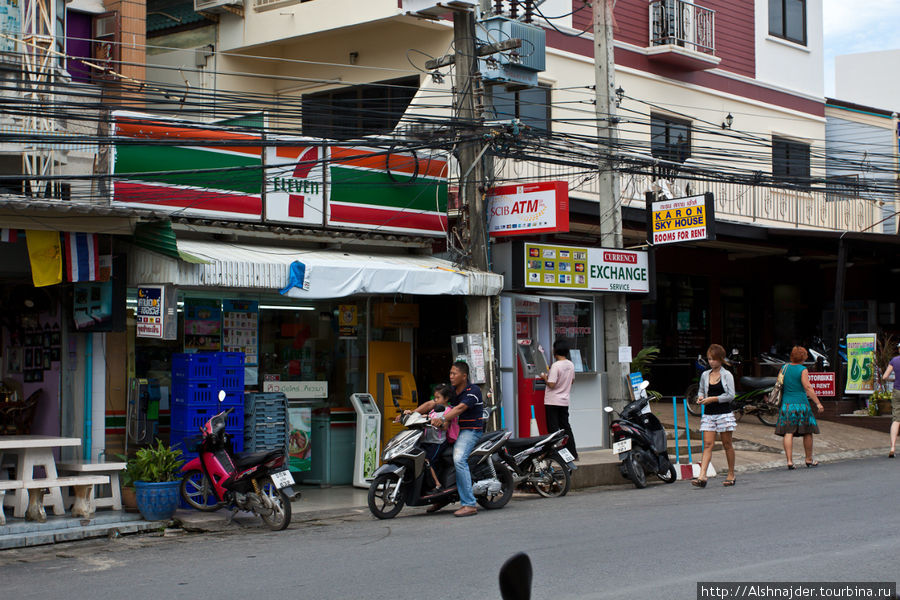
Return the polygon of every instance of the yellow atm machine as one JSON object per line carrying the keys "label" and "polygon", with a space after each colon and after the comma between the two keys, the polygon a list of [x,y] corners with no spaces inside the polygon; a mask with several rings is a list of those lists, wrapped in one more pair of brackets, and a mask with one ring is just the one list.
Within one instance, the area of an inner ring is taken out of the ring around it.
{"label": "yellow atm machine", "polygon": [[376,372],[376,380],[375,393],[376,403],[382,415],[381,451],[389,440],[405,428],[401,423],[393,421],[397,414],[405,410],[414,410],[419,404],[415,380],[412,373],[403,371]]}

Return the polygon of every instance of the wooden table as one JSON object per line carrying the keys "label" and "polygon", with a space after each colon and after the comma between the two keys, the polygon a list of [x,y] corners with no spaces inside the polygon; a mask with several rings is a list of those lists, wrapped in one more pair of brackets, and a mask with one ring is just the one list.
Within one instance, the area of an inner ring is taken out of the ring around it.
{"label": "wooden table", "polygon": [[[81,438],[69,438],[40,435],[8,435],[0,437],[0,464],[2,464],[3,455],[9,453],[17,455],[16,470],[16,477],[18,481],[28,482],[34,480],[34,467],[44,467],[46,478],[57,479],[56,463],[53,454],[53,448],[68,446],[81,446]],[[50,492],[44,497],[43,505],[52,506],[54,514],[61,515],[65,513],[63,500],[60,488],[50,488]],[[28,503],[28,493],[26,489],[16,489],[13,501],[14,517],[24,517]]]}

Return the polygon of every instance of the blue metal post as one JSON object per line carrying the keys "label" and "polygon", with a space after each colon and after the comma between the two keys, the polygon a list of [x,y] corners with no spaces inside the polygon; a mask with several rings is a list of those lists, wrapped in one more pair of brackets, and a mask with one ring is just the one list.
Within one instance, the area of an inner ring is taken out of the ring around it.
{"label": "blue metal post", "polygon": [[673,402],[673,412],[675,435],[676,464],[680,465],[679,440],[679,430],[678,419],[677,402],[677,398],[673,396],[672,400]]}
{"label": "blue metal post", "polygon": [[692,464],[692,453],[690,435],[689,427],[688,410],[687,403],[689,399],[685,398],[683,403],[685,420],[686,434],[686,439],[688,451],[689,463]]}
{"label": "blue metal post", "polygon": [[93,333],[86,333],[85,350],[84,391],[84,414],[83,437],[83,460],[90,460],[92,448],[92,385],[93,353]]}

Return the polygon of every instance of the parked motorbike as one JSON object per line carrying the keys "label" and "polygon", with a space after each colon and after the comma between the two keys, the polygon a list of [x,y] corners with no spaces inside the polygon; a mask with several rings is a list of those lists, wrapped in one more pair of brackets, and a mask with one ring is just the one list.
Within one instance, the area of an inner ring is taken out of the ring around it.
{"label": "parked motorbike", "polygon": [[[640,386],[638,398],[625,406],[621,412],[619,418],[612,421],[610,427],[613,453],[617,454],[621,462],[619,468],[624,478],[630,479],[636,488],[645,488],[647,483],[646,474],[654,474],[665,483],[673,483],[677,476],[676,469],[669,459],[667,448],[666,431],[655,415],[650,412],[646,390],[650,382],[645,380]],[[604,410],[610,414],[615,411],[608,405]]]}
{"label": "parked motorbike", "polygon": [[[226,417],[235,409],[228,408],[209,419],[201,430],[201,439],[198,449],[200,454],[182,467],[181,495],[190,506],[200,511],[214,511],[224,506],[230,507],[233,512],[246,511],[259,515],[269,528],[276,531],[285,529],[291,521],[291,498],[298,495],[291,486],[295,481],[286,466],[286,455],[283,449],[253,453],[231,454],[229,437],[225,430]],[[220,400],[224,397],[224,393],[220,393]]]}
{"label": "parked motorbike", "polygon": [[571,484],[571,472],[577,468],[574,464],[574,457],[565,447],[569,438],[562,429],[545,436],[509,439],[500,451],[506,465],[511,465],[515,487],[527,491],[534,491],[544,497],[562,497],[568,492]]}
{"label": "parked motorbike", "polygon": [[769,403],[769,394],[777,381],[777,377],[752,377],[747,376],[739,378],[743,388],[748,390],[737,395],[731,403],[735,418],[738,422],[746,414],[754,414],[764,425],[775,426],[780,412],[780,403]]}
{"label": "parked motorbike", "polygon": [[[381,520],[395,517],[405,505],[422,506],[438,502],[451,503],[459,500],[451,447],[446,448],[437,458],[433,466],[442,487],[437,488],[426,466],[425,453],[421,446],[426,428],[431,427],[429,418],[415,412],[402,416],[401,421],[407,428],[392,438],[385,447],[382,458],[383,465],[376,471],[368,492],[368,506],[373,515]],[[484,434],[476,445],[468,459],[473,485],[474,494],[479,505],[487,509],[499,509],[506,505],[512,497],[514,486],[512,471],[513,465],[502,465],[503,459],[500,451],[512,434],[504,430]]]}

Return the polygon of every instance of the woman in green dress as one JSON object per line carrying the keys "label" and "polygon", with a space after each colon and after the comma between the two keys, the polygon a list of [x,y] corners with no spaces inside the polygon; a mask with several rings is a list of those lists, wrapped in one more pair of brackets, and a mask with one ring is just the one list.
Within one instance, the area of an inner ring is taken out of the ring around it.
{"label": "woman in green dress", "polygon": [[810,406],[809,399],[816,403],[818,412],[822,413],[824,409],[811,386],[807,369],[802,364],[808,356],[807,349],[795,345],[790,354],[790,364],[784,366],[782,402],[775,433],[784,437],[784,447],[788,469],[795,469],[792,458],[793,435],[802,435],[805,453],[805,464],[809,468],[818,466],[818,462],[813,460],[813,434],[818,434],[819,430],[815,417]]}

